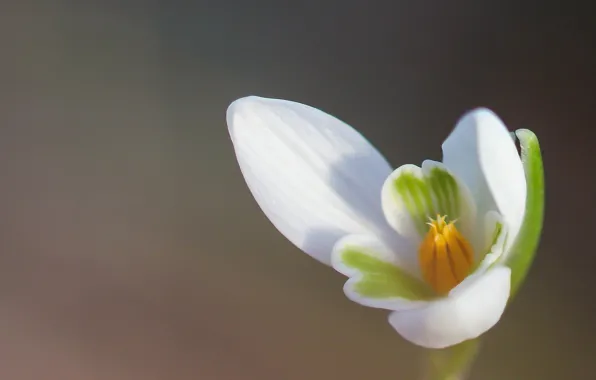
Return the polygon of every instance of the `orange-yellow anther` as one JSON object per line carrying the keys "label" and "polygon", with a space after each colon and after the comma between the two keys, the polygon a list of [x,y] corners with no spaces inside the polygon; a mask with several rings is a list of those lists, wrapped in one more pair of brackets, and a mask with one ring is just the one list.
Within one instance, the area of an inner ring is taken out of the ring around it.
{"label": "orange-yellow anther", "polygon": [[419,249],[419,261],[424,279],[428,282],[437,293],[442,295],[447,293],[465,279],[469,273],[473,264],[473,251],[470,245],[457,229],[453,221],[446,223],[445,216],[437,216],[436,220],[432,220],[428,224],[430,227]]}

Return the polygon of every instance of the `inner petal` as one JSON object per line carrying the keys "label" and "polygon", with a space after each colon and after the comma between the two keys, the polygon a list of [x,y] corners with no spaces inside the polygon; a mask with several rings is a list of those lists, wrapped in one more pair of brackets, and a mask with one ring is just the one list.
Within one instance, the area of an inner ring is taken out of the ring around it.
{"label": "inner petal", "polygon": [[344,291],[347,297],[353,301],[366,306],[391,310],[416,308],[420,303],[436,297],[432,289],[422,280],[412,275],[402,267],[404,263],[400,257],[375,236],[369,235],[349,235],[337,241],[332,253],[332,266],[339,272],[349,277],[344,287]]}
{"label": "inner petal", "polygon": [[423,277],[426,281],[437,293],[442,295],[446,294],[464,280],[470,273],[474,263],[474,255],[472,247],[469,243],[458,230],[454,221],[446,222],[446,216],[437,215],[436,219],[432,219],[428,224],[429,228],[427,233],[419,248],[419,260]]}
{"label": "inner petal", "polygon": [[462,235],[472,240],[472,244],[475,248],[475,226],[476,208],[468,189],[441,163],[427,160],[423,162],[422,167],[418,167],[414,165],[404,165],[395,170],[384,183],[382,191],[382,205],[387,221],[399,234],[408,238],[418,247],[428,231],[427,223],[429,218],[438,215],[448,215],[450,220],[457,221],[457,226]]}

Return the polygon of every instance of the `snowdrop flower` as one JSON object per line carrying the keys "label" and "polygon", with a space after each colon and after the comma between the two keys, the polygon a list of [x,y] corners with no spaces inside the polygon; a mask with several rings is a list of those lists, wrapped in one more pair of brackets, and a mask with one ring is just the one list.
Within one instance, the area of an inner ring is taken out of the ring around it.
{"label": "snowdrop flower", "polygon": [[349,277],[343,289],[348,298],[362,305],[390,310],[389,322],[400,335],[417,345],[429,348],[445,348],[478,337],[496,324],[502,316],[511,294],[523,280],[537,245],[542,224],[543,196],[542,162],[536,136],[528,130],[517,130],[522,147],[522,158],[518,153],[514,140],[500,119],[488,109],[476,109],[463,116],[442,146],[443,162],[426,160],[419,166],[407,164],[393,170],[381,154],[361,135],[348,125],[318,109],[294,102],[250,96],[234,101],[227,110],[227,123],[239,165],[249,188],[262,210],[281,233],[304,252]]}

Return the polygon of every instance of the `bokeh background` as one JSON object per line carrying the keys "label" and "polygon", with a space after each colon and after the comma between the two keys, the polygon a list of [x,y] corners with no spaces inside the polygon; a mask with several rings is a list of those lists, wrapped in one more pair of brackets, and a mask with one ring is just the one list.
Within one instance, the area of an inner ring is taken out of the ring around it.
{"label": "bokeh background", "polygon": [[594,249],[594,126],[596,49],[592,14],[571,2],[467,1],[241,1],[104,1],[4,2],[0,7],[0,377],[4,380],[142,380],[173,379],[182,380],[417,379],[422,351],[402,340],[386,322],[386,312],[354,305],[342,295],[343,277],[298,251],[273,228],[252,199],[237,166],[225,122],[225,109],[232,100],[249,94],[290,99],[314,105],[356,126],[396,165],[440,158],[440,144],[463,112],[479,105],[494,109],[512,129],[529,128],[536,132],[543,146],[547,180],[546,219],[541,247],[525,286],[496,328],[487,334],[471,379],[596,379],[596,253]]}

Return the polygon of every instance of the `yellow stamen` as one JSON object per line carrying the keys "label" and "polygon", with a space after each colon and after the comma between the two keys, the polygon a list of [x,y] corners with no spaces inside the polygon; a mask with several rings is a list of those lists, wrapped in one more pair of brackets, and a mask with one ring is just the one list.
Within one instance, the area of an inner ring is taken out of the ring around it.
{"label": "yellow stamen", "polygon": [[445,223],[445,216],[438,215],[434,221],[432,218],[428,224],[430,227],[419,249],[419,261],[424,279],[429,283],[438,294],[446,294],[465,279],[469,273],[473,263],[473,251],[471,246],[456,228],[455,221]]}

